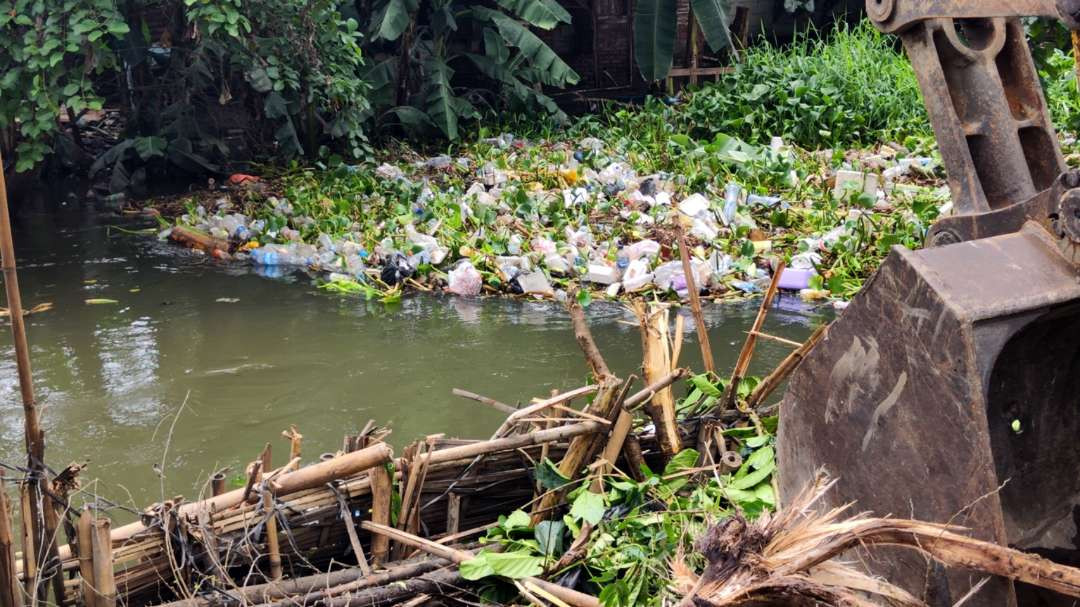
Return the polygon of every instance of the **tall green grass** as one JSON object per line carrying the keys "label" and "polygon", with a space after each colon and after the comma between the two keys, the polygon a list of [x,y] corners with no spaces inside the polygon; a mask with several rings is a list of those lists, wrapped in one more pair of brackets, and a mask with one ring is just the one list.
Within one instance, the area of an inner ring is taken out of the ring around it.
{"label": "tall green grass", "polygon": [[736,135],[753,142],[767,142],[771,136],[779,136],[807,148],[853,146],[930,133],[930,128],[916,79],[907,58],[897,46],[896,38],[883,35],[865,21],[854,27],[842,22],[824,37],[811,30],[785,46],[759,45],[747,50],[743,62],[735,72],[692,94],[680,117],[693,133],[704,138],[719,132]]}

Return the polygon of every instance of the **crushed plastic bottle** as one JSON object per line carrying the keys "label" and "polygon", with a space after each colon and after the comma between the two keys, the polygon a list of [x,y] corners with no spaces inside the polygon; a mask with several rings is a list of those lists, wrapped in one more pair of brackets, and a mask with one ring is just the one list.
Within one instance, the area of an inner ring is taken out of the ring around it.
{"label": "crushed plastic bottle", "polygon": [[724,203],[720,213],[720,218],[725,226],[731,226],[735,219],[742,190],[740,185],[736,183],[728,183],[725,188]]}

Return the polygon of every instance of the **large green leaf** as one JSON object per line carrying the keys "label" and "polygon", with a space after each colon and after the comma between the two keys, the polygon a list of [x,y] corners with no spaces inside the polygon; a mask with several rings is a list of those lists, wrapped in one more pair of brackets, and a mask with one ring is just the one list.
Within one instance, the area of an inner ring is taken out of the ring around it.
{"label": "large green leaf", "polygon": [[587,490],[580,493],[574,501],[569,512],[570,517],[574,520],[583,520],[592,525],[597,525],[602,519],[605,511],[604,496]]}
{"label": "large green leaf", "polygon": [[478,17],[487,18],[492,22],[506,43],[519,49],[522,55],[540,75],[541,82],[550,86],[563,87],[576,84],[580,80],[580,76],[567,64],[545,43],[521,23],[499,12],[475,6],[473,10]]}
{"label": "large green leaf", "polygon": [[523,552],[513,552],[497,553],[482,551],[471,559],[460,564],[460,573],[465,580],[476,580],[491,576],[500,576],[512,579],[519,579],[542,574],[544,558]]}
{"label": "large green leaf", "polygon": [[637,0],[635,4],[634,27],[634,54],[642,77],[650,82],[665,78],[671,68],[675,46],[677,16],[676,11],[677,0]]}
{"label": "large green leaf", "polygon": [[555,0],[498,0],[499,5],[506,9],[511,11],[532,25],[549,31],[560,23],[571,24],[571,15]]}
{"label": "large green leaf", "polygon": [[454,71],[443,61],[437,58],[433,58],[426,63],[430,81],[428,93],[425,99],[426,103],[426,110],[430,119],[443,133],[449,140],[456,140],[459,134],[458,129],[459,118],[475,116],[476,112],[472,105],[466,100],[455,95],[450,84]]}
{"label": "large green leaf", "polygon": [[727,17],[730,5],[730,0],[691,0],[691,6],[703,32],[707,43],[714,52],[719,51],[731,45],[731,40]]}
{"label": "large green leaf", "polygon": [[373,22],[374,30],[372,35],[373,39],[382,39],[390,41],[396,40],[409,26],[411,19],[411,13],[418,9],[418,0],[386,0],[377,11]]}

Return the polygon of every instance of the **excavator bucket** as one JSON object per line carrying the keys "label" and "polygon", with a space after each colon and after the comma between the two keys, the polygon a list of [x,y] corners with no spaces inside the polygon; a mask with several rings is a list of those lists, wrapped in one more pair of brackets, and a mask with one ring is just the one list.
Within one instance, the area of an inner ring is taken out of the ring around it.
{"label": "excavator bucket", "polygon": [[[1080,195],[1080,174],[1065,169],[1019,17],[1051,16],[1075,23],[1050,0],[867,0],[868,14],[881,30],[900,35],[917,74],[948,174],[956,213],[931,227],[924,250],[896,248],[793,375],[781,408],[779,447],[781,499],[786,502],[823,470],[838,482],[825,507],[854,503],[854,510],[964,526],[976,537],[1042,554],[1064,564],[1080,565]],[[856,555],[870,572],[884,576],[933,605],[953,605],[984,580],[974,575],[940,568],[916,552],[898,549]],[[969,598],[965,605],[1074,605],[1072,601],[998,578],[990,580]]]}

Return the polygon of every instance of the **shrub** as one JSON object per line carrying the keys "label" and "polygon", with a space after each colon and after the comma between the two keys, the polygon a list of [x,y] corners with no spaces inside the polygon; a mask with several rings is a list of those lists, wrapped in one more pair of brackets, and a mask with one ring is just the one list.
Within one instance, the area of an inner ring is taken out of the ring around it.
{"label": "shrub", "polygon": [[692,94],[682,117],[698,137],[707,138],[721,132],[736,135],[753,142],[767,141],[773,135],[808,148],[850,146],[929,132],[929,125],[916,79],[906,56],[895,47],[896,39],[878,33],[867,21],[854,27],[841,23],[824,39],[812,39],[809,31],[786,47],[763,45],[749,49],[735,72]]}

